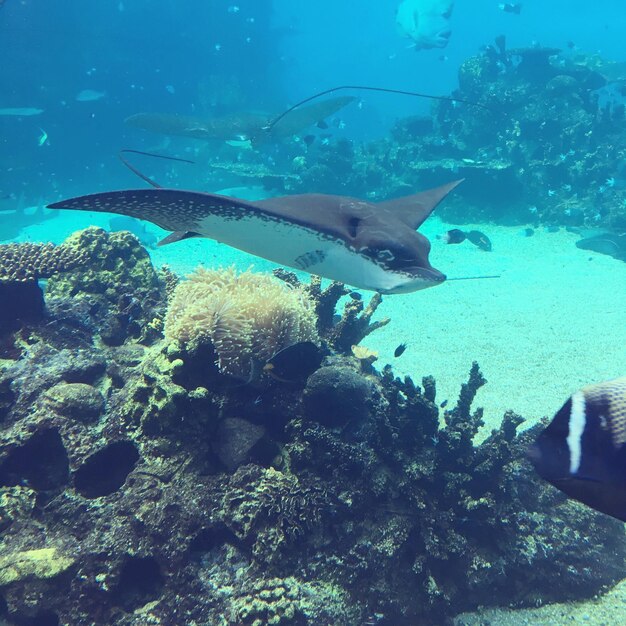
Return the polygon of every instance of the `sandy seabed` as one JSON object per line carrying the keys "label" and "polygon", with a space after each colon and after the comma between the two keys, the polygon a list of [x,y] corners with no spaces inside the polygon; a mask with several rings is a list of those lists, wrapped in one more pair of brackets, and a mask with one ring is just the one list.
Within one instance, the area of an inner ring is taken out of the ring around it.
{"label": "sandy seabed", "polygon": [[[500,275],[494,279],[449,281],[437,287],[410,294],[385,296],[376,318],[391,317],[391,323],[364,339],[364,345],[379,352],[378,366],[391,362],[398,376],[410,375],[418,382],[429,373],[437,380],[438,400],[454,403],[475,359],[489,382],[478,393],[476,405],[484,407],[485,433],[499,425],[503,413],[510,408],[525,417],[529,426],[545,415],[552,415],[573,391],[586,384],[626,375],[626,264],[610,257],[578,249],[575,245],[578,236],[563,230],[553,233],[538,228],[532,237],[525,237],[524,228],[487,225],[463,226],[466,231],[474,227],[486,233],[494,245],[491,252],[482,251],[469,242],[458,245],[446,245],[435,237],[452,227],[433,216],[421,229],[432,241],[431,263],[450,277]],[[176,272],[187,274],[200,264],[210,267],[236,265],[244,270],[253,264],[255,271],[270,271],[275,265],[206,239],[194,239],[150,250],[156,267],[166,263]],[[20,239],[61,242],[72,231],[93,224],[107,227],[108,216],[70,211],[23,232]],[[400,358],[392,356],[396,347],[405,341],[408,347]],[[167,233],[148,224],[148,228],[160,238]]]}

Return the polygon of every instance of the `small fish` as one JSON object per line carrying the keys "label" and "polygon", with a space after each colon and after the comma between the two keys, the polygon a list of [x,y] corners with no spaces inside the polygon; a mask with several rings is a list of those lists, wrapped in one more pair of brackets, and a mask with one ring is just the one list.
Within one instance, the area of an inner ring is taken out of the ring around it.
{"label": "small fish", "polygon": [[451,244],[457,244],[461,243],[467,239],[476,246],[485,251],[491,251],[492,247],[491,241],[489,239],[484,233],[474,230],[468,232],[458,229],[451,229],[442,235],[437,237],[446,243]]}
{"label": "small fish", "polygon": [[397,347],[394,352],[394,357],[400,357],[405,351],[407,347],[407,343],[402,343],[397,346]]}
{"label": "small fish", "polygon": [[41,147],[48,143],[48,135],[46,131],[44,129],[40,128],[41,133],[38,139],[38,146]]}
{"label": "small fish", "polygon": [[16,116],[20,117],[25,116],[30,116],[39,115],[45,111],[42,109],[31,107],[15,107],[13,108],[0,108],[0,116]]}
{"label": "small fish", "polygon": [[356,301],[360,301],[362,300],[362,296],[359,292],[353,291],[348,294],[350,298]]}
{"label": "small fish", "polygon": [[445,408],[448,404],[448,399],[445,399],[445,400],[441,402],[440,407],[441,408]]}
{"label": "small fish", "polygon": [[535,232],[533,228],[527,228],[525,229],[524,230],[524,236],[528,238],[534,236]]}
{"label": "small fish", "polygon": [[263,371],[281,382],[296,383],[304,383],[310,375],[320,367],[323,358],[323,354],[321,350],[316,344],[307,341],[294,344],[276,353],[263,367]]}
{"label": "small fish", "polygon": [[479,231],[473,230],[466,233],[467,239],[472,243],[484,251],[492,251],[492,244],[488,237],[483,233]]}
{"label": "small fish", "polygon": [[451,244],[455,244],[462,243],[466,238],[465,232],[459,229],[451,229],[444,234],[440,238],[446,243]]}
{"label": "small fish", "polygon": [[519,15],[521,13],[522,3],[501,3],[498,5],[499,9],[505,12]]}
{"label": "small fish", "polygon": [[79,102],[92,102],[97,101],[102,99],[106,96],[106,92],[99,91],[88,89],[81,90],[76,96],[75,100]]}
{"label": "small fish", "polygon": [[317,122],[317,128],[325,130],[329,128],[329,127],[328,123],[324,120],[321,120]]}
{"label": "small fish", "polygon": [[626,522],[626,376],[614,380],[588,386],[574,393],[565,403],[528,451],[530,459],[539,475],[572,498],[590,507]]}

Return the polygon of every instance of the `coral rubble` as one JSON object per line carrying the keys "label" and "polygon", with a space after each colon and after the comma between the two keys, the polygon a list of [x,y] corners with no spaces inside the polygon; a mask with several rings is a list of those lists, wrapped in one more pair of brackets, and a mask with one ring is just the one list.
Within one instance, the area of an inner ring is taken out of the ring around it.
{"label": "coral rubble", "polygon": [[[475,364],[454,408],[440,412],[433,378],[397,380],[389,366],[378,372],[354,356],[346,343],[359,339],[373,321],[348,314],[342,330],[333,334],[334,308],[344,288],[312,285],[313,301],[305,292],[279,284],[272,322],[262,310],[255,322],[271,330],[275,321],[297,315],[309,338],[319,331],[321,337],[345,337],[304,384],[287,383],[264,374],[247,384],[222,379],[215,365],[214,336],[208,328],[195,354],[160,333],[153,319],[166,313],[166,288],[135,239],[90,228],[71,238],[90,249],[90,260],[48,283],[45,318],[0,332],[0,618],[11,624],[76,625],[215,624],[237,626],[328,624],[332,626],[442,624],[459,612],[499,603],[525,605],[591,595],[625,575],[626,541],[619,523],[572,502],[534,477],[524,453],[534,431],[516,432],[523,419],[511,412],[480,446],[472,441],[482,422],[480,409],[471,409],[476,391],[485,381]],[[240,277],[225,270],[218,276],[229,281],[229,311],[250,313],[246,292],[232,287]],[[260,340],[251,332],[239,337],[241,352],[254,355]],[[212,325],[212,318],[193,308],[193,323]],[[273,331],[263,337],[273,351],[283,345]],[[183,305],[175,316],[189,314]]]}

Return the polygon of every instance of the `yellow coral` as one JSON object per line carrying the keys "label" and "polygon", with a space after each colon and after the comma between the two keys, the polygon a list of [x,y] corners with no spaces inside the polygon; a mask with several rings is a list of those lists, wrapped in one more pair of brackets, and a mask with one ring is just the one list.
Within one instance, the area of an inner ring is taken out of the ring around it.
{"label": "yellow coral", "polygon": [[248,271],[239,273],[233,267],[225,269],[211,270],[200,268],[177,286],[170,302],[165,322],[165,337],[193,347],[210,342],[217,355],[217,365],[222,373],[245,378],[250,374],[252,361],[265,362],[282,349],[299,342],[306,341],[318,342],[314,302],[301,288],[288,285],[268,275]]}

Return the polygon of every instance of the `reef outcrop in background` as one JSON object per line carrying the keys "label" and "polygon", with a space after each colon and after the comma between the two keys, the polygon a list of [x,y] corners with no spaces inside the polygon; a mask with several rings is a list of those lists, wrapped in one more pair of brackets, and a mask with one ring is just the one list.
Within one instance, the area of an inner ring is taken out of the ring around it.
{"label": "reef outcrop in background", "polygon": [[[193,352],[161,334],[167,310],[166,282],[176,283],[170,274],[155,272],[137,240],[127,234],[114,236],[91,228],[72,236],[92,249],[88,265],[74,268],[49,283],[44,320],[24,320],[2,333],[0,352],[0,617],[14,624],[136,625],[155,624],[290,625],[441,624],[458,612],[498,602],[525,604],[592,595],[623,576],[626,544],[620,524],[574,503],[535,478],[524,456],[532,432],[516,433],[522,419],[511,412],[480,446],[473,440],[482,423],[480,409],[471,409],[476,390],[485,382],[475,364],[454,408],[443,410],[436,404],[436,382],[427,376],[420,384],[395,378],[390,367],[374,371],[370,361],[353,357],[347,345],[372,330],[374,307],[346,295],[340,286],[298,285],[292,292],[306,312],[307,330],[328,347],[327,357],[307,381],[285,383],[262,372],[248,383],[225,375],[209,357],[213,334],[204,334]],[[336,302],[347,302],[347,314],[334,318]],[[275,289],[284,290],[293,277],[285,273]],[[239,306],[239,296],[231,291],[231,308]],[[224,281],[237,278],[224,269]]]}
{"label": "reef outcrop in background", "polygon": [[433,116],[400,118],[386,138],[363,143],[346,139],[328,139],[308,145],[303,142],[291,144],[271,167],[275,178],[258,176],[260,169],[269,167],[261,153],[249,152],[229,171],[234,180],[264,180],[269,189],[305,193],[314,191],[383,200],[441,184],[455,178],[466,178],[463,184],[438,212],[446,220],[460,223],[493,221],[613,229],[623,232],[626,227],[626,150],[623,140],[626,129],[624,90],[626,67],[595,56],[540,46],[507,50],[503,36],[485,47],[482,53],[463,62],[458,71],[459,88],[449,95],[459,101],[440,101],[433,106]]}

